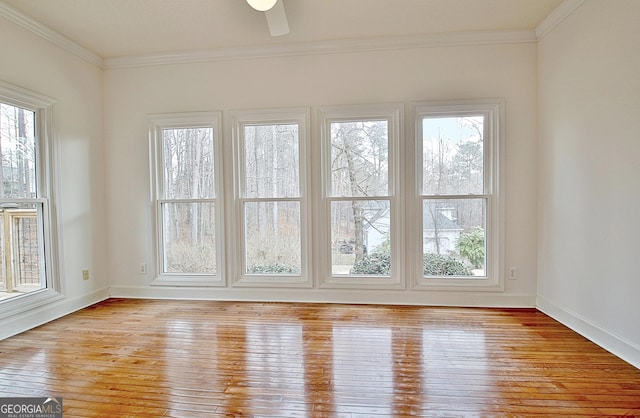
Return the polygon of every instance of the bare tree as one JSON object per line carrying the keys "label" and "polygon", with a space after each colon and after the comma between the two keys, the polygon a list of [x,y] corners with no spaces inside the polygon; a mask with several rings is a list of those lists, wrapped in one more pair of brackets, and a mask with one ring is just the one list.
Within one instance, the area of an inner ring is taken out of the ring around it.
{"label": "bare tree", "polygon": [[[388,192],[388,141],[386,121],[357,121],[351,122],[333,123],[331,132],[332,144],[332,187],[334,196],[368,197],[386,196]],[[351,218],[354,226],[353,237],[353,252],[355,256],[355,262],[362,260],[366,254],[365,235],[365,228],[372,226],[372,219],[379,219],[383,213],[370,215],[366,218],[364,208],[369,200],[352,199],[351,204]],[[381,207],[380,212],[389,210]]]}

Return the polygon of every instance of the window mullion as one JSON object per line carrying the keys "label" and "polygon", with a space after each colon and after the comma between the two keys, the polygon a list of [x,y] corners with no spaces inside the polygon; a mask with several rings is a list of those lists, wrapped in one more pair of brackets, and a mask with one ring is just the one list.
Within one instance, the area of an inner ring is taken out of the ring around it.
{"label": "window mullion", "polygon": [[442,195],[443,194],[432,195],[424,194],[419,197],[423,199],[442,200],[460,199],[477,198],[488,198],[492,196],[488,194],[464,194]]}
{"label": "window mullion", "polygon": [[239,201],[243,203],[246,202],[298,202],[302,201],[302,198],[298,197],[289,197],[273,198],[269,198],[254,197],[250,198],[240,198]]}
{"label": "window mullion", "polygon": [[215,198],[208,198],[204,199],[158,199],[159,204],[170,203],[208,203],[206,202],[213,203],[214,203],[218,200]]}

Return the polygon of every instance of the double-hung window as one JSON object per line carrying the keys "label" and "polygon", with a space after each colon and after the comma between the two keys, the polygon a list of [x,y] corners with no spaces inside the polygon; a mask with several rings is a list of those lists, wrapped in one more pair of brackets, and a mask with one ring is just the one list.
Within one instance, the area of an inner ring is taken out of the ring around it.
{"label": "double-hung window", "polygon": [[310,217],[308,162],[307,146],[309,113],[308,109],[284,109],[275,111],[237,111],[231,113],[234,150],[236,165],[235,187],[236,199],[235,215],[236,259],[234,265],[238,270],[235,285],[286,286],[310,286],[309,255]]}
{"label": "double-hung window", "polygon": [[[151,120],[157,259],[156,284],[226,285],[225,271],[232,279],[228,285],[242,287],[301,287],[382,289],[474,289],[499,290],[503,287],[499,269],[503,251],[504,200],[501,196],[501,175],[503,108],[502,100],[473,100],[461,102],[428,102],[412,104],[407,123],[413,133],[404,138],[403,104],[322,107],[317,110],[318,141],[309,141],[310,109],[245,110],[229,111],[229,147],[221,146],[220,113],[197,113],[152,116]],[[222,150],[225,154],[225,190],[223,194]]]}
{"label": "double-hung window", "polygon": [[0,314],[14,312],[61,297],[59,280],[57,276],[57,265],[54,205],[52,204],[53,176],[51,121],[51,111],[53,100],[10,84],[0,83],[0,299],[3,303]]}
{"label": "double-hung window", "polygon": [[416,247],[422,249],[416,267],[419,271],[417,285],[466,286],[493,288],[501,286],[498,269],[501,252],[501,202],[499,195],[500,123],[501,101],[484,100],[447,103],[422,103],[414,106],[416,129],[416,176],[419,216],[416,224],[419,243]]}
{"label": "double-hung window", "polygon": [[222,188],[220,134],[220,113],[195,113],[154,115],[150,117],[150,137],[152,153],[156,226],[157,270],[155,284],[197,285],[202,286],[224,285],[223,253]]}
{"label": "double-hung window", "polygon": [[400,209],[397,204],[400,187],[398,171],[401,110],[399,105],[367,106],[321,108],[319,114],[322,153],[322,222],[323,228],[320,233],[323,251],[330,256],[321,258],[320,268],[323,285],[329,287],[359,286],[387,288],[400,287],[403,282],[401,251],[402,242]]}

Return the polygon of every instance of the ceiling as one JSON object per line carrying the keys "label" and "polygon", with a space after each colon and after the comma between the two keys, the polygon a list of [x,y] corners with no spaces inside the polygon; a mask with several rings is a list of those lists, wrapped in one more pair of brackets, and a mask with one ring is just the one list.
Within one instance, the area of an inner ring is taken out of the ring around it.
{"label": "ceiling", "polygon": [[244,0],[0,0],[44,25],[63,35],[103,58],[150,55],[171,52],[205,51],[225,48],[267,46],[338,40],[409,36],[476,31],[533,30],[563,0],[283,0],[291,30],[290,34],[279,37],[270,37],[264,13],[253,10]]}

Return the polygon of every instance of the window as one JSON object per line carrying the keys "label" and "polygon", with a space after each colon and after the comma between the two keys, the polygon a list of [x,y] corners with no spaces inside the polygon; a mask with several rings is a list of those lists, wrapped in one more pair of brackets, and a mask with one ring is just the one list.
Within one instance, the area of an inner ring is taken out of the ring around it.
{"label": "window", "polygon": [[12,85],[0,83],[0,293],[0,301],[4,302],[0,313],[14,310],[19,306],[31,307],[60,297],[60,286],[57,274],[55,226],[52,208],[53,168],[50,160],[53,144],[49,142],[50,114],[53,100]]}
{"label": "window", "polygon": [[[157,259],[157,272],[154,284],[253,287],[284,287],[342,289],[405,289],[407,276],[411,277],[410,289],[459,289],[502,290],[499,268],[502,256],[503,204],[500,194],[500,177],[502,102],[495,100],[412,104],[409,119],[403,120],[403,104],[322,107],[317,110],[318,141],[309,141],[310,109],[242,110],[229,112],[228,143],[221,138],[220,113],[151,116]],[[411,135],[403,136],[404,123],[415,126]]]}
{"label": "window", "polygon": [[237,174],[236,189],[236,212],[237,228],[236,267],[240,269],[236,284],[289,285],[310,285],[308,246],[310,227],[308,189],[306,138],[309,115],[308,110],[295,110],[275,111],[240,111],[232,113],[232,126]]}
{"label": "window", "polygon": [[222,216],[223,207],[220,195],[222,180],[220,174],[219,113],[190,113],[186,114],[155,115],[151,117],[151,142],[154,158],[154,193],[156,224],[156,243],[158,258],[156,284],[224,285],[222,258],[223,245]]}
{"label": "window", "polygon": [[398,165],[400,125],[401,110],[398,105],[328,108],[320,111],[321,128],[323,199],[324,248],[328,265],[324,265],[324,284],[338,286],[360,284],[376,287],[396,287],[401,285],[400,250],[401,244],[399,210],[397,202],[399,187]]}
{"label": "window", "polygon": [[486,286],[500,286],[498,271],[500,252],[500,212],[498,164],[500,155],[499,122],[501,103],[494,101],[468,101],[463,103],[434,104],[426,103],[415,106],[417,141],[417,171],[416,175],[419,200],[420,246],[422,253],[418,268],[421,272],[418,284]]}

